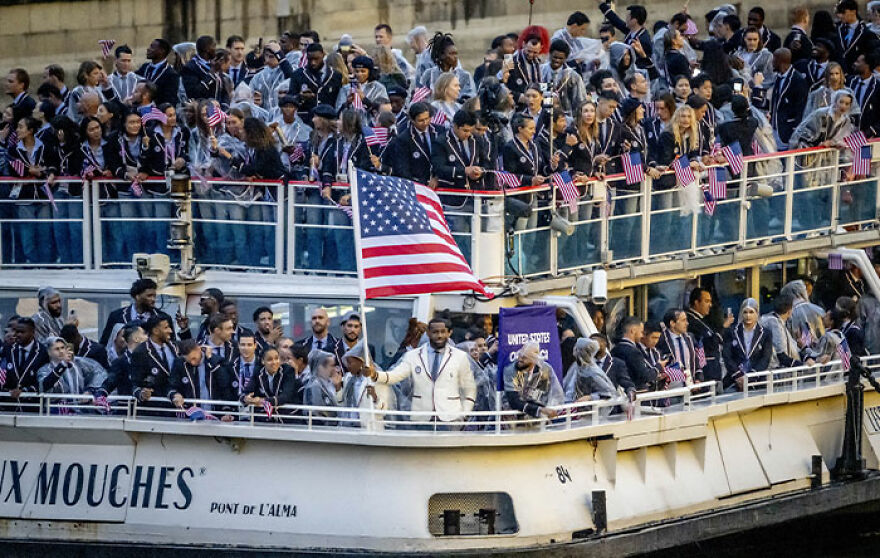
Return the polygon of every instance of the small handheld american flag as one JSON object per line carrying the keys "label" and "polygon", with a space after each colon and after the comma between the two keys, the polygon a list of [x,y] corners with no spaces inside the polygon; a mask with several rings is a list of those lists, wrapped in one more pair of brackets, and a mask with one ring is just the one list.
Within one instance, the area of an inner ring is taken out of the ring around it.
{"label": "small handheld american flag", "polygon": [[670,382],[686,382],[686,376],[684,372],[681,367],[680,363],[674,362],[663,368],[663,373],[666,375]]}
{"label": "small handheld american flag", "polygon": [[352,108],[356,110],[363,110],[364,108],[363,100],[360,94],[359,89],[359,85],[357,81],[351,81],[352,104]]}
{"label": "small handheld american flag", "polygon": [[92,164],[88,164],[85,168],[82,173],[82,178],[91,177],[98,173],[98,169]]}
{"label": "small handheld american flag", "polygon": [[631,151],[625,154],[622,159],[626,182],[629,185],[643,182],[645,178],[641,155],[640,153]]}
{"label": "small handheld american flag", "polygon": [[365,141],[369,146],[384,146],[388,140],[388,129],[383,127],[378,127],[374,128],[368,127],[363,127],[363,133]]}
{"label": "small handheld american flag", "polygon": [[756,137],[752,142],[752,150],[755,155],[759,155],[763,153],[759,140]]}
{"label": "small handheld american flag", "polygon": [[808,347],[812,346],[813,340],[812,334],[809,326],[801,327],[800,335],[800,339],[802,347]]}
{"label": "small handheld american flag", "polygon": [[435,114],[431,119],[431,123],[435,125],[441,125],[445,126],[448,120],[448,118],[445,113],[441,110],[437,110]]}
{"label": "small handheld american flag", "polygon": [[102,395],[95,398],[94,401],[95,405],[100,408],[103,413],[109,413],[111,410],[111,406],[106,396]]}
{"label": "small handheld american flag", "polygon": [[726,171],[723,168],[715,167],[709,169],[709,192],[715,201],[727,199]]}
{"label": "small handheld american flag", "polygon": [[136,177],[131,184],[131,191],[134,196],[139,198],[143,196],[143,188],[139,180]]}
{"label": "small handheld american flag", "polygon": [[307,54],[304,50],[299,58],[298,67],[301,68],[305,68],[307,64]]}
{"label": "small handheld american flag", "polygon": [[682,155],[673,162],[672,166],[679,186],[684,187],[696,181],[696,177],[693,171],[690,167],[690,161],[686,155]]}
{"label": "small handheld american flag", "polygon": [[296,143],[292,152],[288,156],[290,163],[294,164],[300,161],[304,157],[305,153],[302,144]]}
{"label": "small handheld american flag", "polygon": [[19,177],[24,177],[25,173],[25,164],[22,160],[18,159],[11,159],[9,163],[11,167]]}
{"label": "small handheld american flag", "polygon": [[843,259],[842,254],[838,253],[829,253],[828,258],[828,269],[833,270],[843,270]]}
{"label": "small handheld american flag", "polygon": [[221,110],[217,108],[212,103],[207,105],[206,110],[207,122],[209,126],[213,128],[218,126],[226,120],[226,114]]}
{"label": "small handheld american flag", "polygon": [[577,206],[578,192],[568,171],[562,171],[554,174],[551,177],[551,181],[559,191],[572,212],[577,211]]}
{"label": "small handheld american flag", "polygon": [[845,337],[841,333],[841,340],[837,348],[837,353],[841,361],[842,366],[844,370],[848,371],[851,367],[851,352],[847,341]]}
{"label": "small handheld american flag", "polygon": [[521,182],[518,176],[505,171],[495,171],[496,179],[500,185],[512,188],[516,188],[520,186]]}
{"label": "small handheld american flag", "polygon": [[420,87],[413,92],[411,100],[411,103],[419,102],[422,101],[430,96],[432,92],[431,88],[427,87]]}
{"label": "small handheld american flag", "polygon": [[707,362],[704,346],[702,340],[695,343],[695,351],[697,363],[698,368],[702,369],[706,366]]}
{"label": "small handheld american flag", "polygon": [[184,415],[192,421],[213,420],[219,420],[214,416],[206,412],[198,406],[191,406],[185,410]]}
{"label": "small handheld american flag", "polygon": [[863,145],[854,154],[851,170],[852,174],[858,176],[866,176],[870,175],[871,167],[872,149],[870,145]]}
{"label": "small handheld american flag", "polygon": [[6,383],[7,375],[5,367],[0,367],[0,387],[1,387]]}
{"label": "small handheld american flag", "polygon": [[262,405],[262,407],[268,418],[273,418],[274,412],[274,408],[272,404],[266,399],[264,399]]}
{"label": "small handheld american flag", "polygon": [[142,125],[146,126],[149,121],[157,121],[164,125],[167,123],[167,118],[165,114],[155,106],[148,107],[143,107],[139,110],[141,117]]}
{"label": "small handheld american flag", "polygon": [[337,202],[336,207],[338,209],[347,215],[349,219],[353,219],[353,210],[351,206],[350,205],[346,205],[338,204]]}
{"label": "small handheld american flag", "polygon": [[103,57],[106,58],[108,57],[113,47],[116,43],[116,41],[112,39],[104,39],[97,41],[101,47]]}
{"label": "small handheld american flag", "polygon": [[733,175],[737,175],[741,174],[744,167],[743,153],[739,142],[733,142],[732,144],[722,147],[721,151],[727,161]]}
{"label": "small handheld american flag", "polygon": [[716,201],[707,187],[702,188],[704,200],[704,210],[707,215],[712,216],[714,215],[716,207]]}

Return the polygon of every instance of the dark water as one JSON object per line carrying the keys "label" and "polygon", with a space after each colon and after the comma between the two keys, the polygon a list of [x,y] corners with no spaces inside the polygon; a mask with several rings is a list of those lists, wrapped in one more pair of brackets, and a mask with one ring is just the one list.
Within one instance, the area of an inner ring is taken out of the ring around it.
{"label": "dark water", "polygon": [[812,558],[880,558],[880,511],[873,510],[866,513],[823,516],[781,524],[734,535],[727,536],[700,543],[689,544],[675,549],[643,555],[643,558],[772,558],[781,557]]}

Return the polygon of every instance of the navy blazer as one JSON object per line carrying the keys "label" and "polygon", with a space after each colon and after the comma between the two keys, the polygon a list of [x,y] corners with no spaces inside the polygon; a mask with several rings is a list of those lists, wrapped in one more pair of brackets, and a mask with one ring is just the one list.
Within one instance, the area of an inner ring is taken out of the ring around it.
{"label": "navy blazer", "polygon": [[777,131],[781,140],[787,144],[794,130],[802,120],[810,87],[805,76],[792,67],[780,90],[779,85],[783,80],[781,75],[777,74],[775,82],[770,89],[755,87],[752,91],[752,101],[755,106],[764,110],[769,110],[771,126]]}
{"label": "navy blazer", "polygon": [[468,152],[463,152],[458,139],[452,130],[448,131],[434,139],[432,153],[432,165],[440,187],[457,188],[483,189],[483,178],[472,180],[465,175],[465,167],[476,166],[486,168],[490,165],[484,157],[483,152],[475,138],[471,136],[465,143]]}
{"label": "navy blazer", "polygon": [[723,358],[727,373],[722,381],[725,388],[733,384],[738,377],[742,376],[744,372],[763,371],[768,370],[774,351],[773,342],[771,333],[764,328],[758,323],[755,328],[751,346],[746,353],[742,324],[738,324],[727,329],[724,336]]}
{"label": "navy blazer", "polygon": [[166,103],[177,106],[180,81],[180,75],[166,62],[158,69],[151,68],[151,64],[147,61],[135,72],[156,85],[158,91],[154,102],[157,106]]}
{"label": "navy blazer", "polygon": [[426,131],[431,145],[427,146],[421,141],[416,138],[416,131],[413,126],[409,126],[398,134],[390,143],[383,157],[383,163],[390,168],[390,174],[394,176],[409,179],[422,184],[427,184],[434,173],[432,163],[432,152],[433,142],[438,133],[434,126],[430,125]]}

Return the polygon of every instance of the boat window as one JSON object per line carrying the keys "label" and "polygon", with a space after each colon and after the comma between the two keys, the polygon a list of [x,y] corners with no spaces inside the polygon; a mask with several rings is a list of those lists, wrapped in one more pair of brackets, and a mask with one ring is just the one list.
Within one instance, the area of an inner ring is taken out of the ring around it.
{"label": "boat window", "polygon": [[518,530],[512,500],[509,494],[501,492],[485,492],[469,493],[459,492],[457,493],[438,493],[430,497],[428,505],[428,524],[430,533],[434,536],[478,536],[515,534]]}

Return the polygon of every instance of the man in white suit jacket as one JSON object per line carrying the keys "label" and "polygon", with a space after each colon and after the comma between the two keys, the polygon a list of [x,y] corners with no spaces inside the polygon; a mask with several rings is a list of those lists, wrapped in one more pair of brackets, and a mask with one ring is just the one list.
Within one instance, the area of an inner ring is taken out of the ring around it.
{"label": "man in white suit jacket", "polygon": [[[406,353],[396,367],[386,372],[371,370],[373,381],[384,384],[394,384],[412,376],[412,411],[435,412],[441,422],[449,422],[463,419],[473,408],[476,395],[476,386],[467,354],[447,343],[450,331],[444,319],[434,318],[428,324],[429,343]],[[413,420],[424,421],[428,417],[413,417]]]}

